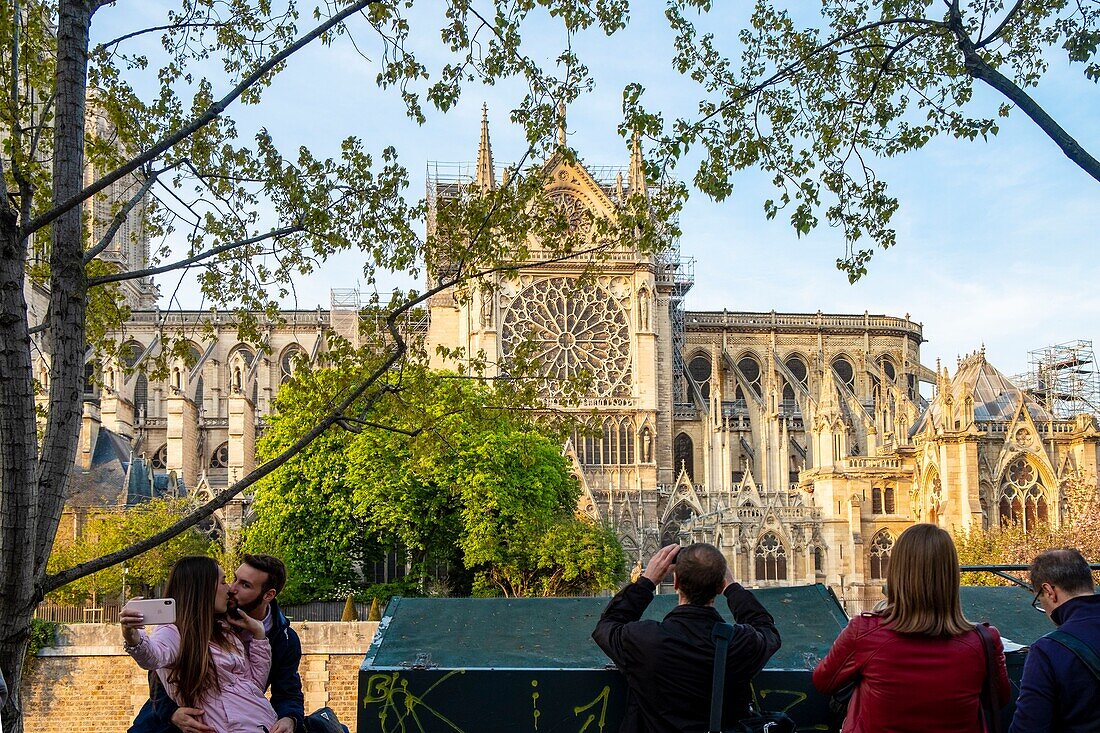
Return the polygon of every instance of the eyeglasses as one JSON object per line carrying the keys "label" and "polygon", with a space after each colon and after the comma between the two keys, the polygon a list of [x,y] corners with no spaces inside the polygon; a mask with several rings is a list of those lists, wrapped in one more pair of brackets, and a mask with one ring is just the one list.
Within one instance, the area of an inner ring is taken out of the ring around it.
{"label": "eyeglasses", "polygon": [[1031,606],[1038,611],[1045,614],[1046,612],[1040,603],[1040,599],[1043,593],[1042,587],[1040,587],[1033,600]]}

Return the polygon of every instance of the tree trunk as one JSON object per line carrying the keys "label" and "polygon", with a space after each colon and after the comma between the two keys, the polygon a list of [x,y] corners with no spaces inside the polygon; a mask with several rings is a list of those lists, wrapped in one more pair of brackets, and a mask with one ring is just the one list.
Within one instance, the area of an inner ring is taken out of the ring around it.
{"label": "tree trunk", "polygon": [[[26,243],[11,211],[0,212],[0,397],[0,488],[3,497],[0,560],[4,569],[0,589],[0,664],[12,693],[2,722],[7,733],[23,733],[20,691],[23,659],[28,645],[30,621],[41,594],[41,582],[67,492],[67,483],[75,458],[81,420],[85,346],[86,277],[83,264],[84,236],[81,206],[75,206],[54,220],[51,233],[51,269],[49,318],[45,346],[50,363],[49,409],[41,455],[36,462],[36,417],[34,407],[32,357],[24,292]],[[58,11],[54,133],[53,198],[55,205],[81,192],[84,178],[84,137],[89,27],[94,7],[92,0],[61,0]]]}

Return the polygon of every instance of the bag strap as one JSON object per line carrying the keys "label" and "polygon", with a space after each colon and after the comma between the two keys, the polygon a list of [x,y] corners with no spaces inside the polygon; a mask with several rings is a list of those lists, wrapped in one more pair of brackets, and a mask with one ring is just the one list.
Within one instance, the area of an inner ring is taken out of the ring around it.
{"label": "bag strap", "polygon": [[997,657],[994,641],[988,627],[983,624],[975,624],[975,628],[981,640],[986,659],[986,673],[981,693],[981,705],[986,719],[987,729],[993,733],[999,733],[1003,728],[1000,712],[1004,705],[1003,701],[999,700],[995,684]]}
{"label": "bag strap", "polygon": [[725,622],[720,622],[715,624],[712,631],[712,639],[716,642],[713,671],[710,719],[709,733],[720,733],[722,722],[724,687],[728,646],[733,633],[733,626]]}
{"label": "bag strap", "polygon": [[1100,656],[1085,642],[1076,636],[1060,629],[1047,633],[1047,637],[1073,652],[1091,672],[1100,683]]}

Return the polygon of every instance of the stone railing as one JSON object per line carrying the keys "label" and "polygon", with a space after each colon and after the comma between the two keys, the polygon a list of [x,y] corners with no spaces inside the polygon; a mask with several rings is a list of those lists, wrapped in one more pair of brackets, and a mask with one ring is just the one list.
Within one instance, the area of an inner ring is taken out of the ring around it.
{"label": "stone railing", "polygon": [[689,311],[686,315],[687,326],[705,327],[709,326],[737,328],[755,330],[799,331],[838,330],[864,331],[869,330],[898,332],[922,338],[922,325],[905,318],[869,314],[857,315],[816,313],[812,314],[801,314],[769,312]]}
{"label": "stone railing", "polygon": [[853,456],[843,460],[843,464],[846,469],[868,469],[891,470],[899,470],[903,467],[903,463],[902,459],[894,457],[866,456]]}

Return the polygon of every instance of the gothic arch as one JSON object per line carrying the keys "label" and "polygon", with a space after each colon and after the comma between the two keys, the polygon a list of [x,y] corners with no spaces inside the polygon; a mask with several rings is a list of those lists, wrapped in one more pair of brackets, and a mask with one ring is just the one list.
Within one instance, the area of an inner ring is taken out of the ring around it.
{"label": "gothic arch", "polygon": [[675,476],[679,476],[681,469],[685,472],[689,479],[694,480],[693,474],[694,451],[692,438],[685,432],[681,432],[676,437],[674,441],[674,467],[673,472]]}
{"label": "gothic arch", "polygon": [[755,565],[755,579],[759,582],[788,581],[788,562],[789,554],[786,545],[774,531],[768,531],[759,537],[754,547],[753,554]]}
{"label": "gothic arch", "polygon": [[284,348],[279,358],[280,374],[280,385],[288,381],[302,364],[304,359],[308,359],[306,350],[299,344],[294,343]]}
{"label": "gothic arch", "polygon": [[924,513],[924,521],[934,524],[939,524],[943,499],[943,489],[938,467],[931,465],[926,468],[922,481],[921,498],[917,518],[919,522],[922,518]]}
{"label": "gothic arch", "polygon": [[836,380],[845,385],[851,393],[856,393],[856,382],[857,384],[855,365],[856,360],[851,357],[846,353],[842,352],[834,355],[830,361],[830,367],[833,371]]}
{"label": "gothic arch", "polygon": [[869,569],[869,579],[874,580],[882,580],[886,579],[890,556],[894,543],[894,537],[888,529],[882,529],[873,536],[868,553]]}
{"label": "gothic arch", "polygon": [[1018,523],[1026,534],[1041,524],[1049,523],[1050,486],[1041,467],[1027,453],[1018,453],[1003,469],[997,481],[996,503],[999,522],[1002,527]]}
{"label": "gothic arch", "polygon": [[696,516],[696,510],[687,500],[683,499],[668,507],[662,525],[660,546],[664,546],[679,542],[679,534],[684,523]]}

